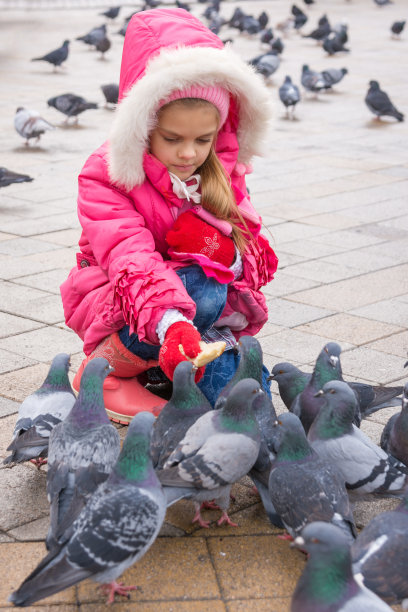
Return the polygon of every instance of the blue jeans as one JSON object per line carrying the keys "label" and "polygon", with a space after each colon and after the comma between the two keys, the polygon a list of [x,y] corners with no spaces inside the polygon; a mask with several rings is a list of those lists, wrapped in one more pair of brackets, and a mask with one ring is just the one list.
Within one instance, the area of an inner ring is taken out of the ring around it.
{"label": "blue jeans", "polygon": [[[177,273],[185,287],[187,292],[196,304],[196,313],[193,322],[200,334],[204,334],[220,317],[226,303],[227,295],[227,284],[221,284],[213,278],[209,278],[197,264],[179,269]],[[234,350],[228,350],[213,362],[207,365],[203,379],[197,384],[213,406],[221,389],[227,384],[234,374],[239,362],[239,357]],[[151,359],[158,359],[160,347],[140,342],[136,333],[129,334],[129,326],[125,326],[119,332],[120,341],[134,354],[146,360]],[[269,384],[266,379],[269,373],[264,366],[263,378],[264,382],[264,388],[270,396]]]}

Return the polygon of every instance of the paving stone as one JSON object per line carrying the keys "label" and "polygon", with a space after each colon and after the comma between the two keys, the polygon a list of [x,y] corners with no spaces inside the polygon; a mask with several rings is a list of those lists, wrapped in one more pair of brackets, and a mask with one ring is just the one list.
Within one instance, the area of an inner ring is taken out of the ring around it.
{"label": "paving stone", "polygon": [[256,336],[259,339],[269,335],[273,335],[273,334],[283,330],[282,326],[276,325],[272,323],[267,322],[262,329]]}
{"label": "paving stone", "polygon": [[353,514],[357,527],[360,529],[366,526],[374,517],[382,512],[393,511],[400,502],[400,500],[389,498],[384,498],[382,499],[365,501],[357,501],[354,506],[353,510]]}
{"label": "paving stone", "polygon": [[406,303],[401,302],[396,299],[392,299],[390,300],[384,300],[359,308],[350,311],[353,313],[360,316],[391,323],[403,327],[408,327],[408,308]]}
{"label": "paving stone", "polygon": [[313,287],[319,284],[319,282],[299,276],[290,275],[291,267],[287,267],[285,271],[280,271],[278,270],[272,282],[262,289],[262,292],[267,296],[280,297],[301,290]]}
{"label": "paving stone", "polygon": [[31,332],[22,333],[17,336],[0,339],[0,349],[12,351],[39,361],[51,361],[56,354],[62,352],[68,353],[81,351],[82,341],[74,333],[53,327],[48,326]]}
{"label": "paving stone", "polygon": [[[36,566],[43,557],[46,551],[43,543],[35,542],[28,543],[4,543],[0,545],[0,570],[2,574],[2,580],[0,584],[0,601],[5,602],[10,593],[19,587],[21,583]],[[28,607],[25,609],[51,610],[48,605],[64,604],[58,607],[59,612],[73,612],[76,608],[76,603],[75,588],[72,587],[38,602],[32,607]],[[9,608],[15,611],[15,607]],[[9,568],[13,568],[12,573]]]}
{"label": "paving stone", "polygon": [[227,601],[227,608],[228,612],[245,612],[249,610],[252,612],[265,612],[266,610],[269,612],[290,612],[291,598],[264,598],[258,599],[251,598],[247,600],[231,601]]}
{"label": "paving stone", "polygon": [[[262,535],[255,538],[250,538],[246,536],[210,538],[208,544],[213,563],[218,577],[223,598],[229,600],[256,598],[265,598],[291,596],[299,576],[304,566],[304,555],[289,547],[286,541],[279,540],[273,535]],[[273,545],[274,555],[269,554]],[[241,580],[236,581],[239,575]]]}
{"label": "paving stone", "polygon": [[36,363],[35,365],[0,375],[0,393],[8,398],[19,402],[23,401],[26,397],[40,387],[47,375],[50,364],[40,363],[42,364]]}
{"label": "paving stone", "polygon": [[334,341],[340,342],[344,341],[359,346],[380,338],[384,338],[384,342],[388,340],[387,336],[394,337],[390,334],[396,334],[401,328],[397,326],[352,315],[348,313],[340,313],[298,326],[296,329],[303,332],[308,332],[326,337],[330,337]]}
{"label": "paving stone", "polygon": [[136,595],[132,594],[128,603],[115,603],[111,605],[97,604],[81,604],[80,608],[81,612],[99,612],[103,610],[107,612],[112,609],[122,612],[133,612],[136,605],[138,612],[226,612],[227,609],[222,601],[213,599],[205,600],[195,600],[189,599],[186,601],[181,601],[178,599],[166,601],[162,601],[146,602],[139,598],[135,603]]}
{"label": "paving stone", "polygon": [[399,357],[363,347],[359,347],[342,353],[342,367],[344,376],[348,375],[361,376],[378,384],[385,383],[389,383],[396,380],[403,372],[403,360]]}
{"label": "paving stone", "polygon": [[18,370],[34,363],[34,360],[24,356],[4,350],[0,349],[0,373],[10,372],[14,370]]}
{"label": "paving stone", "polygon": [[60,296],[60,285],[66,280],[71,268],[57,269],[32,275],[20,277],[14,281],[16,284],[20,284],[28,287],[32,287],[52,293],[54,293]]}
{"label": "paving stone", "polygon": [[0,253],[8,255],[12,255],[16,256],[27,255],[46,251],[50,251],[55,248],[55,244],[48,243],[31,238],[16,238],[0,242]]}
{"label": "paving stone", "polygon": [[5,397],[0,396],[0,418],[6,416],[10,415],[14,414],[13,415],[17,413],[19,408],[19,402],[16,402]]}
{"label": "paving stone", "polygon": [[34,220],[32,219],[28,225],[26,219],[23,219],[18,222],[10,223],[3,226],[4,231],[21,236],[29,237],[39,234],[45,235],[48,232],[53,232],[77,227],[78,223],[77,217],[74,219],[65,213],[61,214],[51,215]]}
{"label": "paving stone", "polygon": [[[365,316],[363,312],[356,309],[378,301],[380,287],[383,294],[393,297],[408,291],[408,267],[406,264],[387,269],[361,275],[357,277],[332,283],[329,290],[325,287],[319,287],[297,293],[291,294],[290,299],[304,303],[338,311],[349,310],[354,314]],[[389,323],[396,323],[390,319]]]}
{"label": "paving stone", "polygon": [[273,324],[288,327],[294,327],[303,323],[328,316],[332,314],[329,310],[314,307],[310,307],[302,304],[298,304],[284,299],[276,298],[267,301],[269,316],[268,320]]}
{"label": "paving stone", "polygon": [[380,340],[370,343],[367,348],[371,348],[371,349],[392,354],[397,355],[403,359],[408,356],[408,330],[400,333],[396,333]]}
{"label": "paving stone", "polygon": [[310,225],[307,226],[303,224],[295,222],[287,222],[273,228],[273,235],[277,247],[279,247],[286,242],[290,242],[296,239],[301,239],[310,238],[321,234],[325,231],[317,226]]}
{"label": "paving stone", "polygon": [[360,273],[363,272],[369,272],[390,267],[400,262],[396,262],[388,252],[375,247],[370,247],[370,249],[360,249],[358,250],[329,256],[321,260],[322,262],[354,269]]}
{"label": "paving stone", "polygon": [[50,521],[49,515],[44,517],[24,524],[10,530],[8,533],[18,540],[21,541],[45,541],[46,536],[48,532]]}
{"label": "paving stone", "polygon": [[[47,233],[45,237],[47,242],[69,247],[77,247],[78,242],[80,237],[80,232],[79,228],[77,229],[70,229]],[[41,239],[40,235],[37,239]]]}
{"label": "paving stone", "polygon": [[286,268],[287,273],[297,276],[301,276],[314,281],[320,284],[325,283],[325,284],[334,282],[356,276],[356,270],[340,264],[325,261],[321,259],[316,259],[291,265]]}
{"label": "paving stone", "polygon": [[296,240],[292,242],[287,242],[281,246],[281,251],[294,254],[297,254],[308,259],[315,259],[321,257],[332,255],[335,253],[339,253],[347,249],[347,247],[336,244],[327,244],[320,241],[320,236],[313,240],[301,240],[303,241]]}
{"label": "paving stone", "polygon": [[[0,509],[0,529],[7,531],[33,520],[49,516],[49,506],[46,494],[46,475],[44,471],[39,470],[31,464],[23,465],[18,464],[12,468],[8,468],[3,466],[0,469],[0,480],[2,492],[2,505]],[[11,431],[8,439],[11,441]],[[15,419],[12,420],[14,425]],[[1,456],[6,456],[7,453]]]}
{"label": "paving stone", "polygon": [[0,312],[0,338],[6,337],[10,335],[14,335],[23,332],[40,328],[42,324],[31,320],[20,317],[15,316],[11,314]]}

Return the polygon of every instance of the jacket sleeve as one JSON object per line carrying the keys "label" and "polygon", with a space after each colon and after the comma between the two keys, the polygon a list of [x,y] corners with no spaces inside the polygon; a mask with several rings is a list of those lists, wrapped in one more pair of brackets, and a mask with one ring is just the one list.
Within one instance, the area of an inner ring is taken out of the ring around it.
{"label": "jacket sleeve", "polygon": [[104,156],[97,153],[89,158],[79,177],[78,216],[91,249],[98,264],[106,273],[113,289],[115,301],[119,303],[125,320],[132,332],[136,332],[140,340],[156,344],[160,343],[156,334],[157,324],[167,309],[176,308],[186,317],[192,319],[195,313],[195,303],[188,295],[181,281],[174,270],[169,267],[155,247],[155,242],[152,234],[146,226],[144,218],[136,209],[133,199],[110,183]]}

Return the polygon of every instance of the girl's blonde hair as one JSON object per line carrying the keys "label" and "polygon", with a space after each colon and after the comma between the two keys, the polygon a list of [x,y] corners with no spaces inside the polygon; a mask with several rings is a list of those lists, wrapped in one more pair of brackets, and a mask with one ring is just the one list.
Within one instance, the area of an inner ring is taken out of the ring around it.
{"label": "girl's blonde hair", "polygon": [[[232,236],[237,247],[242,254],[247,243],[251,238],[251,234],[245,221],[237,206],[232,188],[230,179],[217,156],[213,146],[206,160],[198,169],[201,179],[201,188],[202,206],[216,217],[220,219],[228,221],[232,227]],[[170,102],[162,107],[158,113],[165,108],[176,104],[190,107],[209,106],[216,110],[219,120],[219,112],[216,106],[207,100],[200,98],[181,98]]]}

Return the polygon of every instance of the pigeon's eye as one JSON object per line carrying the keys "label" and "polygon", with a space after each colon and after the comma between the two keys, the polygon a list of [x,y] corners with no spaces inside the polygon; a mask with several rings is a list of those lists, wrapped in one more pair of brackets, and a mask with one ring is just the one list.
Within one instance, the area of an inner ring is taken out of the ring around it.
{"label": "pigeon's eye", "polygon": [[335,394],[337,392],[333,389],[331,389],[330,392],[331,394]]}
{"label": "pigeon's eye", "polygon": [[317,538],[311,538],[310,542],[311,541],[313,543],[319,543],[319,539]]}
{"label": "pigeon's eye", "polygon": [[282,374],[284,373],[284,370],[278,370],[280,371],[277,373]]}

